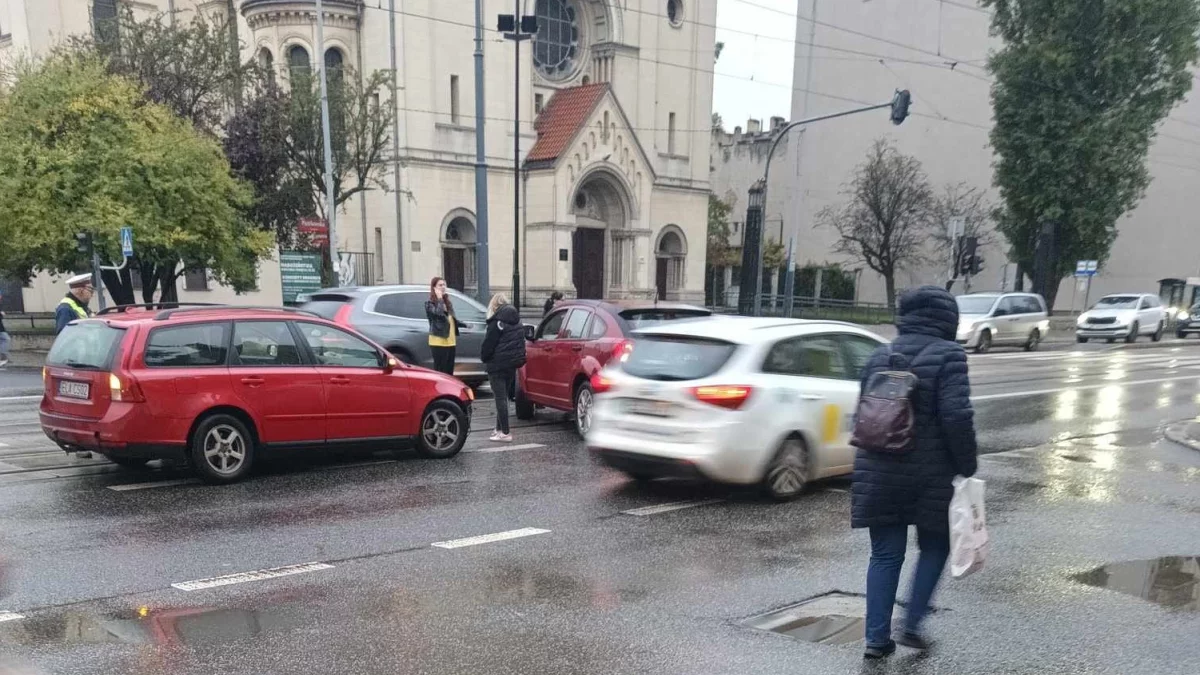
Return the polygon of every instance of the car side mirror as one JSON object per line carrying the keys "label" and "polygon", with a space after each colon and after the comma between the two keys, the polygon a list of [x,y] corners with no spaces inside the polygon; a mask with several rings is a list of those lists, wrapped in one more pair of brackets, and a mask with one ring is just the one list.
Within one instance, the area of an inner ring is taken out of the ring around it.
{"label": "car side mirror", "polygon": [[1009,313],[1005,310],[999,308],[994,311],[992,316],[995,318],[1006,316]]}
{"label": "car side mirror", "polygon": [[526,323],[523,327],[524,336],[526,340],[530,342],[536,342],[536,334],[535,327]]}
{"label": "car side mirror", "polygon": [[389,355],[384,359],[383,370],[385,374],[390,374],[396,370],[399,367],[400,363],[395,357]]}

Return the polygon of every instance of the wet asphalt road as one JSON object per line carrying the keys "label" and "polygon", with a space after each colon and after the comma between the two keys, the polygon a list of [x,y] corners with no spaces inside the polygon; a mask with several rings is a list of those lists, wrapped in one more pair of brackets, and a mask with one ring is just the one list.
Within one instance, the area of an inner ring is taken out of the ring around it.
{"label": "wet asphalt road", "polygon": [[[795,503],[766,504],[750,492],[674,481],[638,485],[592,463],[560,415],[542,413],[535,425],[517,429],[513,446],[488,447],[489,405],[481,403],[467,452],[450,461],[425,461],[385,454],[268,467],[249,482],[221,488],[159,482],[188,480],[164,469],[132,474],[96,460],[68,460],[40,435],[34,399],[0,400],[0,548],[18,563],[12,595],[0,600],[0,658],[22,659],[49,673],[347,673],[1124,673],[1200,673],[1200,572],[1132,567],[1099,576],[1088,571],[1108,563],[1200,554],[1200,454],[1159,440],[1165,423],[1195,417],[1200,409],[1200,342],[1193,345],[1141,350],[1112,349],[1104,345],[1030,355],[1011,351],[970,360],[993,546],[986,570],[966,580],[944,582],[928,629],[941,643],[924,658],[903,651],[886,664],[862,665],[861,642],[820,646],[738,625],[746,617],[833,591],[862,593],[868,546],[866,534],[848,529],[848,480],[824,481]],[[292,576],[183,591],[171,584],[305,563],[322,563]],[[523,528],[547,532],[455,549],[431,544]],[[1164,604],[1078,582],[1078,574],[1119,584]],[[686,501],[700,503],[690,508],[633,516],[622,511]]]}

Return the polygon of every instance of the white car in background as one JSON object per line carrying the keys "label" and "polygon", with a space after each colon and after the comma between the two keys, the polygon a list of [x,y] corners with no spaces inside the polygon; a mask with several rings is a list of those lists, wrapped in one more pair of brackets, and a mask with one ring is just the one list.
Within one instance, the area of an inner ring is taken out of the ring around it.
{"label": "white car in background", "polygon": [[1142,335],[1149,335],[1155,343],[1161,339],[1168,323],[1167,310],[1155,294],[1115,294],[1102,297],[1092,308],[1078,316],[1076,332],[1077,342],[1084,343],[1091,339],[1104,339],[1110,343],[1119,338],[1131,343]]}
{"label": "white car in background", "polygon": [[631,352],[593,377],[592,385],[596,393],[592,426],[586,438],[589,449],[604,463],[640,481],[661,477],[697,477],[730,484],[759,484],[768,495],[781,501],[797,496],[812,480],[851,473],[855,452],[848,439],[859,396],[861,370],[884,339],[858,326],[838,322],[714,317],[637,331]]}

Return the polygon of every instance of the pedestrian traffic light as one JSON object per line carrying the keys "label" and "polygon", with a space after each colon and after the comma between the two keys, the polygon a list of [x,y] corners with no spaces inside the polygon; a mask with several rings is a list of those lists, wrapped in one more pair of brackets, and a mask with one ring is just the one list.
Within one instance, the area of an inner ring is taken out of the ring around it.
{"label": "pedestrian traffic light", "polygon": [[90,256],[92,252],[92,237],[90,233],[86,232],[80,232],[75,235],[77,245],[76,243],[76,248],[79,253]]}
{"label": "pedestrian traffic light", "polygon": [[984,262],[982,256],[976,255],[971,258],[970,266],[971,266],[971,275],[979,275],[984,266]]}
{"label": "pedestrian traffic light", "polygon": [[909,115],[909,109],[911,101],[911,93],[907,90],[898,90],[895,94],[892,102],[891,111],[891,121],[896,125],[902,124]]}

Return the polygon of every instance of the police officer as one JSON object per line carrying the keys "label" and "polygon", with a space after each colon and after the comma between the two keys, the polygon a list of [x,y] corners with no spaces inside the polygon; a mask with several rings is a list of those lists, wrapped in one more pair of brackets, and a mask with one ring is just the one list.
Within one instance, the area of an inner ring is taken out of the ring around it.
{"label": "police officer", "polygon": [[60,302],[56,309],[55,316],[55,334],[58,335],[71,321],[87,318],[92,315],[88,305],[94,293],[93,276],[89,274],[80,274],[67,279],[68,293]]}

